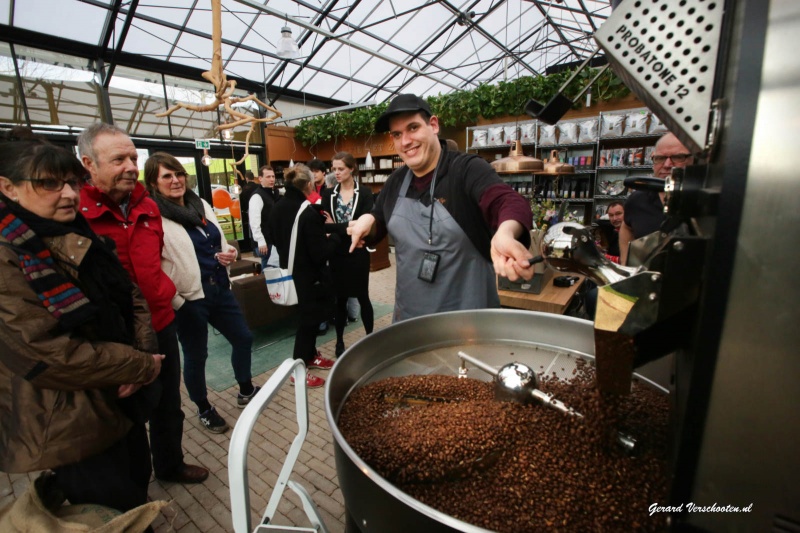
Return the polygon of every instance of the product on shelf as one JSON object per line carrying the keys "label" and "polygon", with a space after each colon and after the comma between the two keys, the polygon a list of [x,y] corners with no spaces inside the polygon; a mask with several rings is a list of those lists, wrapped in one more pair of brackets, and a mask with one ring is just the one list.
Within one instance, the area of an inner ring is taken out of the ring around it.
{"label": "product on shelf", "polygon": [[624,131],[624,136],[643,135],[647,133],[648,112],[644,111],[637,112],[632,112],[627,115]]}
{"label": "product on shelf", "polygon": [[488,145],[493,146],[503,144],[503,126],[497,126],[495,127],[490,127],[488,130]]}
{"label": "product on shelf", "polygon": [[578,142],[578,124],[574,122],[560,122],[557,124],[558,128],[558,136],[560,144],[574,144]]}
{"label": "product on shelf", "polygon": [[524,143],[534,143],[536,139],[536,123],[532,122],[530,123],[522,124],[520,127],[520,140]]}
{"label": "product on shelf", "polygon": [[488,131],[484,129],[477,129],[473,131],[473,138],[472,147],[480,147],[487,146],[488,136]]}
{"label": "product on shelf", "polygon": [[555,145],[557,142],[557,125],[539,125],[539,145]]}
{"label": "product on shelf", "polygon": [[599,128],[598,119],[594,118],[595,119],[585,120],[580,122],[579,125],[578,142],[583,143],[595,142],[598,137],[598,132]]}
{"label": "product on shelf", "polygon": [[614,137],[619,137],[623,135],[626,114],[608,114],[602,116],[601,131],[601,138]]}
{"label": "product on shelf", "polygon": [[654,114],[651,115],[649,134],[659,134],[666,133],[669,131],[662,121]]}
{"label": "product on shelf", "polygon": [[510,126],[503,126],[503,132],[504,140],[505,144],[509,145],[514,143],[514,141],[519,140],[519,131],[518,126],[512,125]]}

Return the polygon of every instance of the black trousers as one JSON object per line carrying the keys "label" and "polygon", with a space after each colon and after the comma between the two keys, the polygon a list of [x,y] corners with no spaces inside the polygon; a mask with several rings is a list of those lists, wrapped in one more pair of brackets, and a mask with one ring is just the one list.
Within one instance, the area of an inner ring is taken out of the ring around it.
{"label": "black trousers", "polygon": [[184,413],[181,407],[180,382],[181,376],[181,368],[176,325],[174,321],[157,333],[159,351],[166,356],[162,362],[161,371],[157,379],[161,384],[161,396],[150,417],[150,446],[152,453],[152,464],[156,477],[167,477],[174,473],[183,466],[183,457],[182,444]]}
{"label": "black trousers", "polygon": [[103,452],[75,463],[54,469],[56,482],[71,504],[89,503],[103,505],[124,512],[146,503],[148,486],[152,469],[146,429],[144,423],[134,424],[127,435]]}

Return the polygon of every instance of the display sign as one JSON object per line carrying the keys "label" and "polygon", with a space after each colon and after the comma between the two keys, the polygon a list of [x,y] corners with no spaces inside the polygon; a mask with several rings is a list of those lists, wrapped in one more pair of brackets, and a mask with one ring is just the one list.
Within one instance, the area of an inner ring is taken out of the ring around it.
{"label": "display sign", "polygon": [[210,149],[210,140],[200,139],[196,139],[195,142],[195,147],[198,149]]}

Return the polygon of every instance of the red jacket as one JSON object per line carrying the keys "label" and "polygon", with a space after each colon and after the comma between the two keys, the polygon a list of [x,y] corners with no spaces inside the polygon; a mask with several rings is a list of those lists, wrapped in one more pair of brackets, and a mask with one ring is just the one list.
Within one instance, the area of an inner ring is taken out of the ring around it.
{"label": "red jacket", "polygon": [[119,259],[145,297],[151,312],[153,328],[159,332],[173,321],[175,315],[170,301],[177,292],[173,281],[161,270],[161,253],[164,243],[164,237],[160,212],[155,202],[150,198],[142,184],[138,182],[130,198],[127,221],[123,216],[120,207],[105,194],[94,186],[88,185],[81,190],[81,211],[93,230],[100,235],[108,236],[115,241]]}

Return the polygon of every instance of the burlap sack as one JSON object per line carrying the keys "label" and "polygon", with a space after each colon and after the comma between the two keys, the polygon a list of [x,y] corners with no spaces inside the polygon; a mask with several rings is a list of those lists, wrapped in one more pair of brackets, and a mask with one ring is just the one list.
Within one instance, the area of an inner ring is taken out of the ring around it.
{"label": "burlap sack", "polygon": [[0,531],[7,533],[85,533],[141,533],[151,524],[162,508],[170,503],[161,500],[148,503],[124,513],[104,506],[91,504],[71,505],[62,505],[64,501],[63,494],[52,484],[52,473],[45,472],[41,474],[21,497],[0,510]]}

